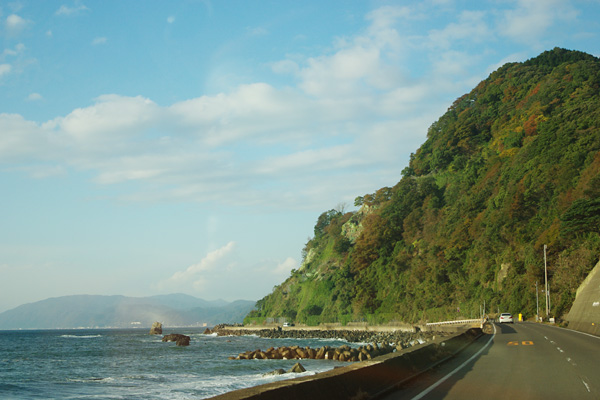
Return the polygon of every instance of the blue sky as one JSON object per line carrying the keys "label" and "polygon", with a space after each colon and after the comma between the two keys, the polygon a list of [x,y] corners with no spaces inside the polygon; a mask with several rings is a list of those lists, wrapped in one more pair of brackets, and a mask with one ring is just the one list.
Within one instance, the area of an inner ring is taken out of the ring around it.
{"label": "blue sky", "polygon": [[23,303],[69,294],[119,294],[137,296],[181,292],[207,299],[260,299],[301,263],[301,252],[320,213],[344,205],[351,211],[355,197],[396,183],[410,156],[425,140],[428,127],[458,98],[507,61],[523,61],[556,46],[583,51],[600,57],[600,0],[478,1],[429,0],[421,1],[244,1],[188,0],[160,1],[20,0],[0,3],[0,312]]}

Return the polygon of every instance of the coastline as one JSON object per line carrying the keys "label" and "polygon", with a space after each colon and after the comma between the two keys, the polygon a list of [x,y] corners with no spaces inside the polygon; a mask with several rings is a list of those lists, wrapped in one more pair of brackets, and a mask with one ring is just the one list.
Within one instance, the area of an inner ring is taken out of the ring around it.
{"label": "coastline", "polygon": [[219,336],[236,336],[253,335],[270,339],[282,339],[286,338],[301,339],[340,339],[349,343],[372,344],[379,349],[379,343],[383,347],[390,350],[386,352],[404,349],[431,341],[437,337],[445,337],[452,333],[440,331],[423,331],[417,327],[394,327],[388,326],[372,327],[368,329],[364,327],[309,327],[255,326],[249,327],[241,326],[218,325],[213,328],[205,330],[204,334],[215,334]]}
{"label": "coastline", "polygon": [[[345,366],[310,376],[289,379],[230,392],[209,398],[213,400],[249,400],[260,399],[264,400],[285,398],[290,400],[310,398],[314,400],[323,399],[373,398],[393,390],[407,380],[412,379],[433,366],[442,362],[460,351],[483,334],[482,329],[468,326],[453,327],[454,333],[442,336],[435,337],[430,341],[365,361],[355,362]],[[243,329],[235,329],[243,332]],[[248,332],[257,330],[245,330]]]}

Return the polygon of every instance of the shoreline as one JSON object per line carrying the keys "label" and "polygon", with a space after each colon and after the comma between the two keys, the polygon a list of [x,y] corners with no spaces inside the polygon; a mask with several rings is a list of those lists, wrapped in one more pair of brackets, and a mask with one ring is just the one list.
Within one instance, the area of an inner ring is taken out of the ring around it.
{"label": "shoreline", "polygon": [[404,382],[417,376],[433,366],[446,360],[462,350],[466,346],[484,334],[481,328],[472,328],[464,326],[454,328],[454,333],[444,337],[437,337],[428,342],[377,357],[367,361],[354,362],[346,366],[337,368],[310,376],[292,378],[271,383],[233,391],[210,398],[216,400],[250,400],[259,399],[263,400],[278,399],[299,400],[309,398],[316,400],[322,400],[357,398],[369,398],[378,396],[395,389]]}

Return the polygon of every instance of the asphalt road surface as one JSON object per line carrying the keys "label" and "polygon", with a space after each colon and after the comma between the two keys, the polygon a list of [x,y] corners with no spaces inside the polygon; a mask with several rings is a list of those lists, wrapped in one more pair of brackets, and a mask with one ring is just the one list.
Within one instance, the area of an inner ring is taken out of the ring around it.
{"label": "asphalt road surface", "polygon": [[484,335],[453,359],[426,373],[421,377],[410,382],[397,391],[387,396],[384,400],[411,399],[489,399],[600,399],[600,337],[585,334],[552,326],[524,322],[512,324],[495,324],[496,333],[492,335]]}

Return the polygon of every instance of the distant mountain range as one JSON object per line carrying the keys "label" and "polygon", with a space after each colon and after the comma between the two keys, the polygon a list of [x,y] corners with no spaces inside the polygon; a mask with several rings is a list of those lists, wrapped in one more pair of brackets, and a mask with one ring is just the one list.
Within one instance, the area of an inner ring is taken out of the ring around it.
{"label": "distant mountain range", "polygon": [[146,297],[107,296],[95,295],[78,295],[58,297],[22,305],[10,310],[0,313],[0,329],[31,329],[106,328],[149,327],[156,321],[161,322],[165,327],[174,326],[213,326],[220,323],[239,323],[255,305],[255,301],[238,300],[230,303],[222,300],[209,301],[183,294],[171,294]]}

